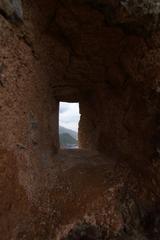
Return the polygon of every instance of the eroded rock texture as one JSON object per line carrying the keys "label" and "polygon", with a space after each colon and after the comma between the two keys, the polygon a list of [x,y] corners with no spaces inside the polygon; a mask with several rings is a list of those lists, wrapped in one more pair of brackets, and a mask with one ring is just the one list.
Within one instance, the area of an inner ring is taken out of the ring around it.
{"label": "eroded rock texture", "polygon": [[[159,110],[160,98],[160,48],[159,15],[160,7],[158,1],[144,0],[128,0],[121,2],[117,0],[57,0],[45,0],[23,1],[23,7],[20,1],[0,0],[0,160],[0,235],[2,240],[29,240],[76,239],[155,240],[160,239],[160,128],[160,114]],[[80,102],[81,119],[79,126],[79,139],[81,150],[73,151],[59,151],[58,128],[58,101]]]}
{"label": "eroded rock texture", "polygon": [[3,16],[11,21],[15,23],[18,21],[22,21],[23,19],[23,12],[21,0],[0,0],[0,11]]}

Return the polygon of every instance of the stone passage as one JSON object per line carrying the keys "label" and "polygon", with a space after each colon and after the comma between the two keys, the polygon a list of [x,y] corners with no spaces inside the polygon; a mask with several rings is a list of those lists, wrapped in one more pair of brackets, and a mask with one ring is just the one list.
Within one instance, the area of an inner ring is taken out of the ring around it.
{"label": "stone passage", "polygon": [[[73,0],[0,0],[0,200],[0,235],[2,240],[69,240],[81,239],[134,240],[159,240],[160,232],[160,112],[160,23],[159,19],[160,7],[158,0]],[[81,150],[60,150],[58,127],[59,101],[72,102],[79,102],[80,106],[79,141]]]}

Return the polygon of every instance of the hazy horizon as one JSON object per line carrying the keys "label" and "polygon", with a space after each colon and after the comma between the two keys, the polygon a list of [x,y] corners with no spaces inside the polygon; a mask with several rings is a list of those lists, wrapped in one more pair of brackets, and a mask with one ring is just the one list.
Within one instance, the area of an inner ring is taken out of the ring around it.
{"label": "hazy horizon", "polygon": [[79,103],[72,103],[64,102],[60,102],[59,117],[59,125],[61,126],[77,132],[78,132],[78,124],[80,119],[79,108]]}

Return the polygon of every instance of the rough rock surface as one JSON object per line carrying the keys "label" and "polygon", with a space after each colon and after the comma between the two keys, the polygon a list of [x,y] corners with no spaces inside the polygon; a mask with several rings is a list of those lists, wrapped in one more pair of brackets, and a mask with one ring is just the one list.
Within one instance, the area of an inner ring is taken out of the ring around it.
{"label": "rough rock surface", "polygon": [[1,13],[4,17],[9,19],[13,22],[14,22],[21,20],[22,22],[23,18],[23,12],[21,0],[0,0],[0,11]]}
{"label": "rough rock surface", "polygon": [[[45,0],[23,1],[23,23],[19,25],[12,16],[19,18],[18,11],[22,12],[22,6],[19,1],[0,0],[0,7],[0,181],[0,235],[2,240],[38,240],[71,239],[159,240],[160,232],[160,114],[159,106],[160,102],[160,57],[159,2],[146,0],[139,1],[99,0]],[[72,151],[59,151],[58,126],[58,101],[78,101],[80,105],[81,118],[79,126],[79,139],[82,150]]]}

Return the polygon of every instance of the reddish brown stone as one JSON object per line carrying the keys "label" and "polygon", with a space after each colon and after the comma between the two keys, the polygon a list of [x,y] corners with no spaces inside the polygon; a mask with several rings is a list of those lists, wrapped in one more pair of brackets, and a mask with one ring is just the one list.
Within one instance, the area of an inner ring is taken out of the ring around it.
{"label": "reddish brown stone", "polygon": [[[160,60],[158,22],[154,23],[155,17],[142,14],[138,16],[133,13],[128,15],[127,9],[122,6],[119,1],[77,1],[65,1],[38,0],[34,1],[23,1],[23,9],[24,15],[23,24],[17,26],[9,21],[5,14],[0,12],[0,160],[0,235],[2,240],[15,240],[74,239],[80,237],[84,233],[86,238],[119,239],[158,240],[159,234],[160,169],[159,118],[159,95],[160,91],[159,70]],[[58,122],[58,101],[76,101],[80,103],[81,120],[79,126],[79,140],[81,149],[76,151],[59,151]],[[138,1],[128,1],[134,4]]]}

